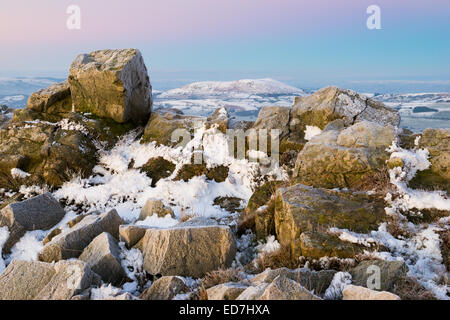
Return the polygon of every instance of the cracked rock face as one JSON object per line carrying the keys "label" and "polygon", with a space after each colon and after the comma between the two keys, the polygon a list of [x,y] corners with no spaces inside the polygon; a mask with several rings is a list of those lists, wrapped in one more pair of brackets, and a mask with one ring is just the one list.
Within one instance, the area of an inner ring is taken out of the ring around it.
{"label": "cracked rock face", "polygon": [[141,54],[137,49],[125,49],[121,50],[101,50],[77,56],[71,65],[69,79],[70,88],[75,111],[90,113],[100,117],[110,118],[120,123],[131,122],[139,124],[146,122],[150,116],[152,105],[152,89],[149,76]]}
{"label": "cracked rock face", "polygon": [[352,90],[343,90],[336,87],[328,87],[320,90],[312,95],[305,97],[297,97],[294,102],[291,113],[290,130],[292,138],[303,139],[306,126],[318,126],[321,130],[325,128],[327,124],[337,119],[342,119],[345,126],[349,126],[363,120],[371,121],[379,124],[383,126],[389,125],[394,126],[398,126],[400,119],[398,112],[392,109],[387,107],[382,103],[360,95]]}

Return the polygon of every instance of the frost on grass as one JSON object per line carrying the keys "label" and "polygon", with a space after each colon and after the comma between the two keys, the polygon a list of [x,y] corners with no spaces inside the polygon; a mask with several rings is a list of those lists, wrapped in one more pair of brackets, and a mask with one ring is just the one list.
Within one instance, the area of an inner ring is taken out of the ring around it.
{"label": "frost on grass", "polygon": [[[158,146],[154,143],[142,144],[136,140],[134,134],[130,134],[124,137],[112,150],[100,152],[99,164],[93,170],[93,175],[86,179],[76,178],[66,183],[54,194],[57,199],[65,199],[67,203],[74,203],[82,206],[84,211],[91,212],[96,210],[103,211],[115,208],[121,217],[130,223],[135,222],[141,209],[149,198],[159,199],[174,210],[175,215],[179,218],[182,212],[195,212],[196,216],[219,217],[229,216],[228,212],[214,204],[214,199],[218,197],[236,197],[248,201],[259,181],[265,177],[270,177],[278,179],[286,179],[287,175],[282,169],[276,166],[263,172],[259,163],[250,162],[245,159],[236,159],[228,154],[228,144],[227,137],[212,128],[207,130],[203,127],[196,131],[194,137],[185,147],[172,148],[165,146]],[[229,176],[224,182],[218,183],[214,181],[207,180],[205,176],[196,176],[186,182],[173,180],[183,165],[191,162],[194,150],[202,149],[203,160],[208,168],[220,165],[227,165],[229,169]],[[177,165],[171,177],[159,180],[154,188],[151,187],[151,178],[139,170],[149,159],[156,157],[161,157]]]}
{"label": "frost on grass", "polygon": [[258,246],[256,248],[257,251],[262,254],[266,254],[270,253],[275,252],[281,248],[281,247],[280,243],[276,240],[275,236],[271,235],[270,235],[266,237],[266,241],[265,243],[259,242]]}
{"label": "frost on grass", "polygon": [[144,289],[146,276],[143,267],[143,256],[141,251],[135,248],[127,249],[124,242],[120,242],[119,244],[121,251],[121,262],[122,266],[126,273],[128,278],[132,280],[131,282],[128,282],[123,285],[123,290],[132,294]]}
{"label": "frost on grass", "polygon": [[11,253],[8,259],[9,262],[13,260],[13,259],[29,261],[38,261],[38,256],[43,247],[42,241],[48,232],[37,230],[35,231],[28,231],[20,240],[20,241],[15,244],[11,250]]}
{"label": "frost on grass", "polygon": [[306,128],[304,132],[305,134],[305,140],[309,141],[310,140],[315,136],[316,136],[322,133],[322,131],[319,127],[315,126],[306,126]]}
{"label": "frost on grass", "polygon": [[30,174],[21,170],[22,169],[14,168],[12,169],[11,170],[11,176],[16,179],[22,179],[26,178],[30,176]]}
{"label": "frost on grass", "polygon": [[329,300],[341,300],[343,297],[342,291],[344,290],[346,286],[352,283],[352,275],[347,272],[337,272],[334,276],[332,281],[330,285],[327,289],[324,295],[324,299]]}
{"label": "frost on grass", "polygon": [[109,285],[103,284],[101,287],[97,288],[92,288],[91,291],[91,300],[105,300],[113,298],[117,296],[121,293],[121,289],[115,287],[110,284]]}
{"label": "frost on grass", "polygon": [[153,214],[153,215],[146,218],[145,220],[141,221],[137,221],[135,224],[139,226],[149,227],[166,228],[172,227],[179,223],[179,221],[171,217],[170,213],[164,217],[160,217],[156,214]]}

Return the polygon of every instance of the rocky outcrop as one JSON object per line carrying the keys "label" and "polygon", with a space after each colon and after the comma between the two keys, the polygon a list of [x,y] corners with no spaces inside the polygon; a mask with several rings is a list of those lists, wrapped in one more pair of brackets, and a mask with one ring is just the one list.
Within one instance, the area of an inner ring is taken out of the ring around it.
{"label": "rocky outcrop", "polygon": [[401,300],[400,297],[392,293],[384,291],[378,292],[380,291],[375,291],[370,289],[359,286],[351,285],[347,285],[343,291],[343,300]]}
{"label": "rocky outcrop", "polygon": [[93,285],[100,285],[101,281],[99,277],[83,262],[79,261],[61,261],[54,265],[47,263],[32,261],[23,261],[13,260],[0,276],[0,300],[68,300],[82,292]]}
{"label": "rocky outcrop", "polygon": [[125,272],[121,264],[120,255],[120,248],[116,239],[108,233],[104,232],[95,238],[84,250],[79,259],[87,263],[90,268],[101,277],[104,282],[111,283],[116,286],[120,285],[126,276]]}
{"label": "rocky outcrop", "polygon": [[4,252],[8,253],[15,243],[17,243],[20,239],[27,231],[40,230],[49,230],[63,219],[65,213],[59,204],[50,193],[46,193],[27,200],[10,204],[0,211],[0,227],[8,226],[10,234],[3,248]]}
{"label": "rocky outcrop", "polygon": [[101,50],[77,56],[70,67],[69,82],[75,112],[82,112],[91,113],[99,117],[110,118],[120,123],[131,122],[145,124],[150,115],[152,107],[152,90],[146,66],[140,52],[136,49],[123,49],[119,50]]}
{"label": "rocky outcrop", "polygon": [[269,136],[270,134],[270,130],[277,129],[281,132],[279,138],[281,139],[287,136],[289,133],[290,107],[283,107],[273,106],[271,107],[262,107],[258,113],[258,117],[253,126],[253,129],[267,129]]}
{"label": "rocky outcrop", "polygon": [[204,276],[207,272],[230,266],[235,257],[236,251],[236,243],[233,235],[229,227],[212,225],[203,226],[195,225],[179,225],[172,228],[160,229],[148,229],[144,236],[136,246],[142,249],[144,260],[143,268],[149,273],[154,275],[159,274],[168,276],[173,275],[187,276],[198,278]]}
{"label": "rocky outcrop", "polygon": [[104,232],[110,233],[114,238],[119,239],[119,226],[125,223],[124,222],[115,209],[97,216],[94,214],[87,216],[73,227],[63,232],[55,237],[44,246],[39,256],[40,261],[50,262],[79,257],[85,248],[99,235]]}
{"label": "rocky outcrop", "polygon": [[385,167],[385,163],[389,158],[389,154],[386,150],[392,143],[395,138],[395,129],[391,126],[383,126],[373,122],[363,121],[355,124],[341,131],[337,130],[328,130],[312,138],[298,155],[294,171],[294,177],[298,182],[316,187],[333,188],[357,188],[365,179],[370,179]]}
{"label": "rocky outcrop", "polygon": [[176,295],[189,292],[189,289],[183,280],[178,277],[172,276],[164,276],[157,280],[148,288],[141,294],[140,298],[143,300],[172,300]]}
{"label": "rocky outcrop", "polygon": [[304,97],[296,97],[292,108],[290,124],[291,139],[296,140],[303,140],[306,126],[316,126],[323,130],[328,123],[338,119],[343,119],[345,126],[349,126],[364,120],[374,122],[384,126],[398,126],[400,119],[398,112],[387,107],[382,103],[360,95],[351,90],[343,90],[336,87],[328,87],[320,90],[312,95]]}
{"label": "rocky outcrop", "polygon": [[352,276],[352,283],[359,286],[367,287],[368,283],[369,277],[374,274],[375,270],[380,270],[380,287],[376,290],[389,291],[395,289],[395,285],[402,279],[405,278],[408,272],[408,268],[403,261],[395,261],[373,260],[367,260],[362,262],[357,266],[349,271]]}
{"label": "rocky outcrop", "polygon": [[[371,196],[364,193],[353,193],[349,191],[338,191],[323,189],[318,189],[300,184],[285,188],[281,188],[277,191],[275,211],[275,226],[277,238],[281,244],[288,245],[296,255],[305,255],[316,258],[326,255],[332,255],[344,257],[353,256],[356,249],[354,245],[347,249],[348,244],[343,244],[342,250],[336,251],[336,244],[340,242],[336,237],[329,235],[323,231],[330,227],[335,227],[364,233],[377,228],[379,224],[386,219],[384,200],[375,195]],[[328,246],[332,252],[323,252]],[[312,250],[320,247],[320,251]],[[329,246],[324,245],[329,242]]]}
{"label": "rocky outcrop", "polygon": [[207,122],[209,126],[216,126],[218,130],[222,132],[222,133],[226,133],[226,132],[228,128],[229,120],[229,115],[227,109],[223,107],[217,109],[207,118]]}
{"label": "rocky outcrop", "polygon": [[431,167],[427,170],[418,172],[413,180],[410,181],[409,186],[416,188],[421,188],[430,189],[439,188],[450,193],[450,129],[425,129],[423,132],[419,141],[418,147],[428,149],[430,156],[429,160],[431,163]]}
{"label": "rocky outcrop", "polygon": [[72,112],[72,101],[69,83],[65,80],[64,82],[53,84],[46,88],[33,93],[31,95],[28,99],[27,108],[34,111],[39,112],[54,114]]}

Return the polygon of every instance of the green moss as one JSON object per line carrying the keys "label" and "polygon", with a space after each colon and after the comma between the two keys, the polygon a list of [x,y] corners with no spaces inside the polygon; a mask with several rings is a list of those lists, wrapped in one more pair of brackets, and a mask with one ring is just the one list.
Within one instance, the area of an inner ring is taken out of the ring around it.
{"label": "green moss", "polygon": [[152,179],[151,187],[155,187],[157,182],[161,179],[169,177],[174,171],[176,166],[171,161],[166,160],[162,157],[153,158],[149,159],[147,163],[141,168],[141,171],[145,172],[148,177]]}
{"label": "green moss", "polygon": [[205,175],[207,171],[206,164],[184,164],[180,170],[179,171],[175,179],[176,180],[182,180],[186,182],[188,181],[195,176],[200,176]]}
{"label": "green moss", "polygon": [[428,169],[429,170],[421,171],[417,172],[415,177],[409,182],[409,186],[414,189],[436,190],[442,190],[447,192],[447,194],[450,194],[450,180],[446,179],[438,174]]}

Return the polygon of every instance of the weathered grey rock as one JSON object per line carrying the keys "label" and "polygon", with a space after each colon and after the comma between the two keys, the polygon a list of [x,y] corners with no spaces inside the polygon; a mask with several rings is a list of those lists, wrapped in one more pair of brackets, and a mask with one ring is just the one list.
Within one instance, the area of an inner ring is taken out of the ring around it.
{"label": "weathered grey rock", "polygon": [[302,286],[297,282],[283,276],[278,276],[264,291],[264,293],[257,300],[321,300],[319,297],[313,294],[308,290]]}
{"label": "weathered grey rock", "polygon": [[174,218],[174,214],[173,210],[169,207],[166,207],[162,201],[160,200],[152,199],[148,199],[145,204],[140,213],[138,221],[139,220],[144,220],[148,217],[150,217],[155,214],[159,217],[166,217],[164,216],[169,215],[173,218]]}
{"label": "weathered grey rock", "polygon": [[189,292],[189,289],[183,280],[178,277],[172,276],[164,276],[157,280],[148,288],[141,294],[140,299],[145,300],[171,300],[178,294],[185,293]]}
{"label": "weathered grey rock", "polygon": [[386,162],[389,158],[389,154],[386,150],[392,143],[395,138],[395,129],[391,126],[382,126],[376,123],[366,121],[362,121],[341,131],[335,130],[326,131],[321,134],[314,137],[305,145],[298,155],[294,171],[294,177],[298,182],[316,187],[333,188],[353,188],[357,187],[366,179],[370,179],[386,166]]}
{"label": "weathered grey rock", "polygon": [[142,239],[136,246],[142,248],[144,261],[143,267],[148,273],[152,274],[189,276],[197,278],[204,276],[207,272],[230,266],[236,254],[236,244],[235,239],[229,227],[223,226],[176,226],[176,227],[164,229],[148,229]]}
{"label": "weathered grey rock", "polygon": [[244,290],[236,299],[237,300],[259,300],[268,286],[271,284],[269,283],[265,283],[265,282],[255,286],[251,286]]}
{"label": "weathered grey rock", "polygon": [[280,130],[280,139],[286,137],[289,133],[290,107],[284,107],[272,106],[270,107],[262,107],[258,113],[258,117],[253,126],[253,129],[267,129],[269,135],[271,129],[276,129]]}
{"label": "weathered grey rock", "polygon": [[365,260],[349,271],[352,276],[353,281],[352,281],[354,285],[367,287],[368,283],[369,277],[373,276],[375,271],[378,270],[380,271],[380,288],[373,288],[379,290],[386,291],[394,289],[396,283],[407,275],[408,269],[407,265],[402,261],[395,261],[373,260]]}
{"label": "weathered grey rock", "polygon": [[4,271],[4,272],[0,274],[0,300],[33,300],[48,283],[56,273],[54,267],[50,264],[33,261],[25,261],[13,260]]}
{"label": "weathered grey rock", "polygon": [[3,248],[4,252],[8,253],[14,244],[18,242],[23,235],[28,231],[37,230],[46,230],[50,229],[62,220],[65,214],[58,201],[49,193],[46,193],[27,200],[10,204],[0,211],[0,227],[7,226],[9,229],[10,235]]}
{"label": "weathered grey rock", "polygon": [[343,300],[401,300],[400,297],[392,293],[384,291],[378,292],[380,291],[375,291],[370,289],[359,286],[351,285],[347,285],[343,291]]}
{"label": "weathered grey rock", "polygon": [[133,225],[121,225],[119,228],[119,233],[120,241],[126,242],[125,243],[128,249],[132,247],[142,239],[148,227]]}
{"label": "weathered grey rock", "polygon": [[220,284],[210,288],[207,291],[208,300],[234,300],[244,291],[249,287],[241,283],[227,282],[229,283]]}
{"label": "weathered grey rock", "polygon": [[121,264],[120,255],[120,249],[118,245],[118,241],[108,233],[104,232],[95,238],[84,250],[79,259],[87,263],[90,268],[101,277],[104,282],[118,286],[126,276],[126,274]]}
{"label": "weathered grey rock", "polygon": [[53,84],[46,88],[33,93],[28,99],[27,108],[34,111],[48,113],[63,113],[72,111],[72,101],[70,89],[68,81],[64,81],[64,82]]}
{"label": "weathered grey rock", "polygon": [[[303,233],[313,241],[315,236],[327,236],[317,230],[325,230],[330,227],[335,227],[364,233],[377,228],[379,224],[386,219],[384,200],[378,196],[365,193],[356,193],[348,191],[339,191],[315,188],[299,184],[293,186],[279,189],[276,194],[275,217],[275,228],[278,241],[284,245],[290,246],[294,254],[302,255],[307,252],[302,252],[306,247],[305,242],[301,237]],[[329,237],[325,239],[318,239],[319,246],[306,246],[310,248],[323,248],[318,251],[307,251],[308,256],[320,258],[324,252],[323,249],[329,241],[330,253],[336,253],[333,248],[340,239],[333,240]],[[352,257],[354,246],[350,246],[347,253]]]}
{"label": "weathered grey rock", "polygon": [[125,223],[124,222],[115,209],[100,215],[91,215],[86,217],[80,222],[73,227],[56,236],[48,243],[44,247],[40,254],[39,258],[41,261],[50,262],[79,257],[83,251],[92,241],[96,237],[102,233],[107,232],[117,239],[119,238],[119,226]]}
{"label": "weathered grey rock", "polygon": [[92,286],[101,284],[101,280],[99,276],[92,271],[86,263],[78,260],[71,260],[69,261],[61,261],[55,264],[54,267],[56,273],[34,299],[37,300],[69,300],[80,294],[87,289]]}
{"label": "weathered grey rock", "polygon": [[306,126],[316,126],[322,129],[329,123],[337,119],[343,119],[345,126],[349,126],[357,122],[366,120],[374,122],[384,126],[389,125],[394,126],[398,126],[400,119],[398,112],[392,109],[387,107],[382,103],[360,95],[351,90],[343,90],[336,87],[328,87],[320,90],[312,95],[304,97],[296,97],[292,108],[290,125],[291,139],[303,139]]}
{"label": "weathered grey rock", "polygon": [[70,67],[69,83],[75,111],[91,113],[98,116],[112,119],[120,123],[131,121],[135,123],[145,123],[150,115],[152,106],[152,89],[146,67],[141,54],[137,49],[123,49],[121,50],[101,50],[77,56]]}
{"label": "weathered grey rock", "polygon": [[324,293],[330,285],[336,271],[332,270],[324,270],[316,271],[303,268],[293,270],[286,268],[281,268],[273,270],[268,269],[252,278],[249,282],[253,285],[258,285],[262,283],[270,283],[274,281],[278,276],[282,276],[297,282],[304,287],[310,291],[320,294]]}

